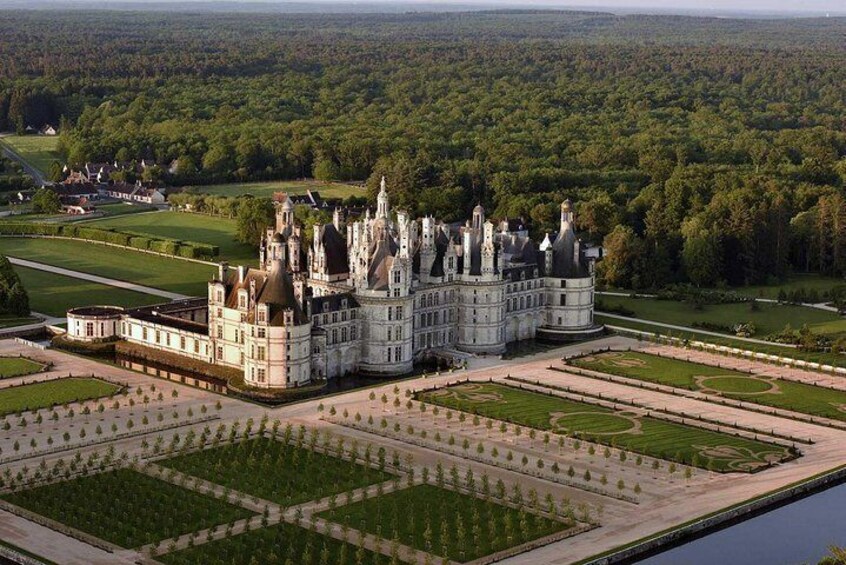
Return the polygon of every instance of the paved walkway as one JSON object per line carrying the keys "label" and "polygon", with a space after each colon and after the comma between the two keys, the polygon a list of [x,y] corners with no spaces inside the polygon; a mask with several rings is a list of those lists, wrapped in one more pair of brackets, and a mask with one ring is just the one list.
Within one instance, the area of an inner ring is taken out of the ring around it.
{"label": "paved walkway", "polygon": [[172,300],[178,300],[190,298],[190,296],[124,281],[72,270],[59,267],[43,263],[22,259],[9,256],[8,259],[12,264],[54,273],[61,275],[84,280],[150,295],[158,296]]}

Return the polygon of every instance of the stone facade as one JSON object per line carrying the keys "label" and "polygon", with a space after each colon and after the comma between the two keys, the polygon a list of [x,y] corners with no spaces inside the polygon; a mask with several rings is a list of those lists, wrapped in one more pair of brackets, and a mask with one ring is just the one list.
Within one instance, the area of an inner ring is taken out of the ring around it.
{"label": "stone facade", "polygon": [[306,242],[289,198],[278,205],[276,223],[261,242],[259,268],[230,268],[224,262],[210,285],[207,299],[178,307],[167,305],[124,311],[114,328],[125,339],[205,361],[243,370],[246,385],[264,388],[286,388],[356,372],[396,376],[410,372],[415,362],[434,350],[500,355],[509,342],[538,337],[554,340],[572,340],[599,332],[593,321],[595,249],[585,249],[575,234],[571,202],[562,203],[559,230],[536,246],[520,222],[505,221],[495,224],[485,218],[485,210],[478,205],[465,225],[447,225],[429,216],[415,221],[402,211],[392,211],[384,178],[374,214],[369,211],[348,224],[341,210],[336,211],[330,224],[314,226],[312,240]]}

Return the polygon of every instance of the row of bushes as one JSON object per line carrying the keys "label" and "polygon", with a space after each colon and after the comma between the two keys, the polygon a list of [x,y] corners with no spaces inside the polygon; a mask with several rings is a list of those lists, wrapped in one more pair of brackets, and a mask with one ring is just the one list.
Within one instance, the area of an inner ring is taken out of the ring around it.
{"label": "row of bushes", "polygon": [[151,251],[163,254],[194,259],[213,259],[219,255],[219,247],[205,243],[153,237],[146,234],[118,231],[113,229],[99,228],[76,224],[5,222],[0,224],[0,234],[7,235],[34,235],[55,236],[96,241],[122,246],[145,251]]}
{"label": "row of bushes", "polygon": [[742,294],[732,290],[710,289],[701,289],[688,284],[678,284],[676,285],[671,285],[657,293],[656,297],[660,300],[668,300],[693,303],[702,305],[725,304],[751,301],[751,298]]}

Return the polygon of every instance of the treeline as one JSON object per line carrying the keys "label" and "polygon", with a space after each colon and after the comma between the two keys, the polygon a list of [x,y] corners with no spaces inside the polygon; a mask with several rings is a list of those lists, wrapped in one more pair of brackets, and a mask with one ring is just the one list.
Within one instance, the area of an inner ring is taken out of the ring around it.
{"label": "treeline", "polygon": [[11,263],[6,256],[0,255],[0,314],[7,315],[12,315],[22,317],[29,316],[30,312],[29,301],[28,295],[18,275],[15,271]]}
{"label": "treeline", "polygon": [[69,161],[156,159],[168,183],[187,184],[305,177],[367,180],[373,197],[380,176],[387,176],[393,203],[419,214],[430,213],[447,220],[461,220],[478,201],[494,215],[529,219],[536,235],[556,227],[558,203],[566,196],[578,201],[580,226],[595,243],[604,241],[609,254],[600,271],[606,284],[644,289],[685,281],[698,285],[761,283],[799,269],[846,275],[846,227],[836,217],[846,172],[846,52],[844,19],[756,21],[552,12],[362,15],[59,14],[0,13],[6,34],[0,39],[0,123],[14,121],[8,109],[15,93],[25,93],[25,108],[67,116],[60,142]]}

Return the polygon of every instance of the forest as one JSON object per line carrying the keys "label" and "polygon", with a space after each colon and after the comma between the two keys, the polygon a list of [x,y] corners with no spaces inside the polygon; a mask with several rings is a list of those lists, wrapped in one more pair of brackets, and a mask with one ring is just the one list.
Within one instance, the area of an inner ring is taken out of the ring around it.
{"label": "forest", "polygon": [[495,217],[525,217],[537,236],[556,227],[558,203],[565,198],[575,199],[583,237],[606,247],[599,274],[606,285],[649,290],[684,281],[698,286],[761,284],[801,271],[846,276],[846,44],[845,19],[741,20],[661,16],[620,16],[588,12],[499,11],[450,14],[182,14],[0,11],[0,130],[21,130],[28,125],[60,124],[60,149],[69,162],[154,159],[162,166],[148,172],[149,179],[176,185],[311,177],[324,180],[366,180],[372,191],[385,174],[394,203],[420,214],[431,213],[450,221],[464,218],[478,201]]}

